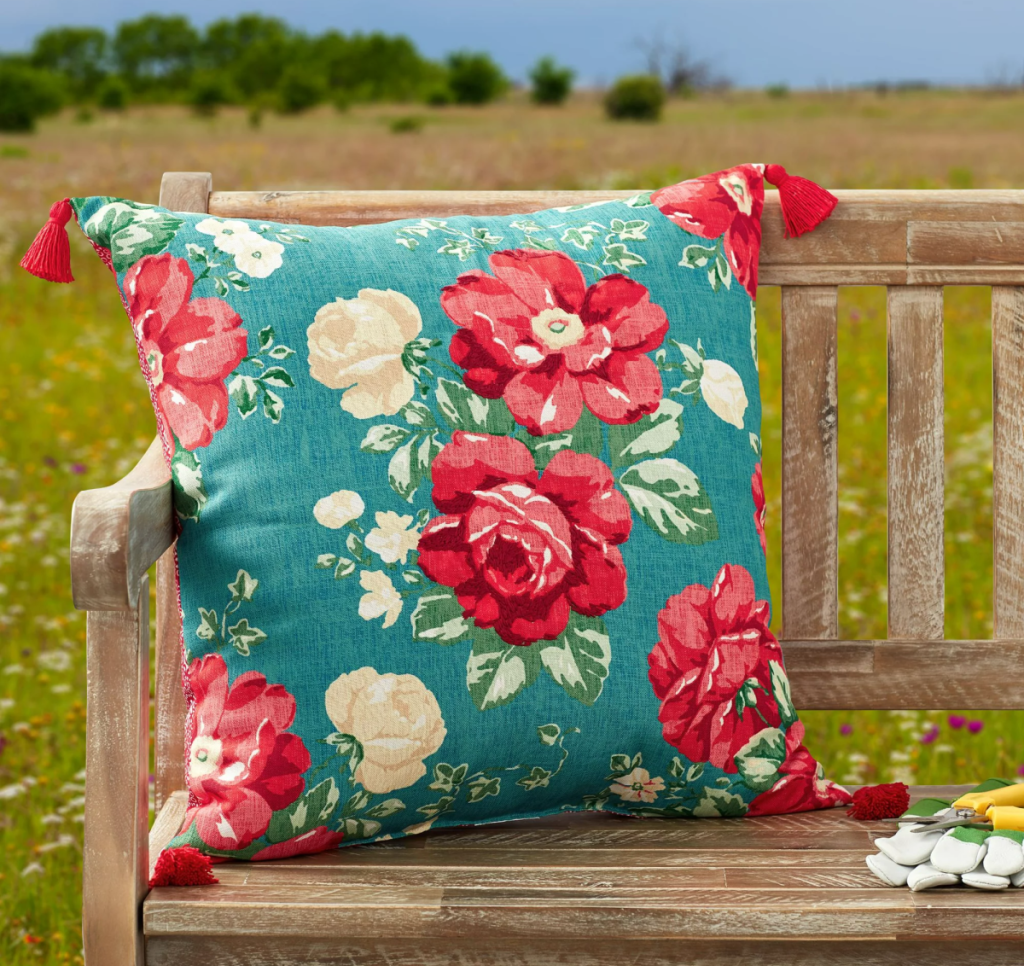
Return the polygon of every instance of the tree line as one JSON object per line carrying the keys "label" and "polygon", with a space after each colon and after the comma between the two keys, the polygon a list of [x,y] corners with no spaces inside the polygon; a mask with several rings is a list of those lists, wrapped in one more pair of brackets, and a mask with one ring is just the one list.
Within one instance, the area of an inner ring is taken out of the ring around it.
{"label": "tree line", "polygon": [[[327,101],[342,109],[353,103],[378,101],[483,104],[501,96],[511,84],[499,65],[485,52],[459,51],[438,62],[423,56],[408,37],[378,33],[343,33],[333,29],[314,36],[295,29],[279,19],[254,13],[219,20],[200,30],[184,16],[151,14],[120,23],[111,34],[97,27],[57,27],[37,35],[28,53],[0,56],[0,130],[31,129],[35,118],[69,104],[118,110],[131,103],[185,103],[204,113],[232,103],[293,114]],[[560,103],[571,92],[573,72],[543,57],[531,72],[532,96],[539,103]]]}

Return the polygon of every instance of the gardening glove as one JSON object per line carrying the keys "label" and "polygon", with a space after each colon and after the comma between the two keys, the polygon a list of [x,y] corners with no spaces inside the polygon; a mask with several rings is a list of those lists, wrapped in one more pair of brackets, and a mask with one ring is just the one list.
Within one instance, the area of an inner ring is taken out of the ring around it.
{"label": "gardening glove", "polygon": [[961,878],[962,883],[973,888],[988,891],[996,891],[1008,888],[1010,881],[1009,877],[990,874],[979,868],[975,871],[964,874]]}
{"label": "gardening glove", "polygon": [[918,833],[913,830],[923,827],[918,823],[900,825],[899,831],[893,836],[874,840],[875,846],[896,864],[911,867],[915,867],[927,861],[931,855],[933,849],[943,836],[942,829]]}
{"label": "gardening glove", "polygon": [[981,865],[987,851],[987,840],[991,833],[985,830],[961,826],[947,831],[935,845],[930,861],[936,870],[955,875],[962,875],[973,871]]}
{"label": "gardening glove", "polygon": [[983,862],[985,873],[996,876],[1011,876],[1024,870],[1024,832],[1001,830],[992,833],[987,840],[987,850]]}
{"label": "gardening glove", "polygon": [[913,871],[913,867],[901,865],[891,859],[888,855],[882,852],[866,856],[866,863],[869,869],[885,884],[894,887],[901,887],[906,886],[909,874]]}
{"label": "gardening glove", "polygon": [[960,880],[959,876],[939,871],[930,863],[926,862],[919,865],[910,872],[907,882],[908,887],[915,892],[942,886],[957,884]]}

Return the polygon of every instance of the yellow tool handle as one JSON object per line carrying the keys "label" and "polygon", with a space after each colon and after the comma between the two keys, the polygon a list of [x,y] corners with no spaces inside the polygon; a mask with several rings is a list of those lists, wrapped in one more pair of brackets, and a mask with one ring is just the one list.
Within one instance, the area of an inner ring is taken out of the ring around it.
{"label": "yellow tool handle", "polygon": [[994,830],[1008,830],[1024,832],[1024,808],[1009,806],[993,806],[987,813],[987,818],[992,822]]}
{"label": "yellow tool handle", "polygon": [[994,806],[1024,806],[1024,783],[1018,783],[984,792],[967,794],[953,802],[953,808],[972,808],[981,815]]}

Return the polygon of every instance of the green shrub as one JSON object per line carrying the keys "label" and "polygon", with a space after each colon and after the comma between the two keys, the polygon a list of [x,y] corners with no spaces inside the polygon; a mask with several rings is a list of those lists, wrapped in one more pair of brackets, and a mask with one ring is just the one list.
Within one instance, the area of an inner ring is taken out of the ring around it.
{"label": "green shrub", "polygon": [[321,77],[304,66],[293,64],[285,69],[277,86],[278,109],[281,113],[296,114],[306,111],[324,100],[326,93],[326,85]]}
{"label": "green shrub", "polygon": [[219,107],[232,103],[236,100],[231,89],[228,79],[218,72],[208,71],[201,71],[194,75],[187,94],[187,100],[195,113],[201,116],[211,117],[216,114]]}
{"label": "green shrub", "polygon": [[126,84],[119,78],[115,76],[109,76],[98,87],[96,95],[97,104],[101,109],[111,111],[121,111],[126,107],[128,98],[128,90]]}
{"label": "green shrub", "polygon": [[531,84],[531,97],[534,102],[540,104],[556,105],[564,102],[570,93],[575,73],[571,68],[558,66],[552,57],[548,56],[540,59],[530,72],[529,77]]}
{"label": "green shrub", "polygon": [[450,105],[454,100],[450,87],[445,83],[438,83],[429,87],[426,91],[424,97],[424,102],[431,106],[440,107]]}
{"label": "green shrub", "polygon": [[660,79],[652,74],[626,76],[618,79],[608,91],[604,100],[605,111],[610,118],[618,120],[627,119],[631,120],[654,121],[659,119],[665,100],[665,91]]}
{"label": "green shrub", "polygon": [[768,97],[774,99],[782,99],[788,97],[789,93],[789,88],[786,84],[780,83],[768,85],[765,89],[765,92]]}
{"label": "green shrub", "polygon": [[63,91],[61,83],[55,75],[15,62],[0,62],[0,131],[31,132],[38,118],[58,111],[63,104]]}
{"label": "green shrub", "polygon": [[454,102],[462,104],[480,105],[492,101],[504,93],[508,86],[508,81],[498,65],[487,54],[462,51],[450,55],[447,60],[448,72],[448,83]]}
{"label": "green shrub", "polygon": [[398,134],[401,133],[416,133],[422,130],[424,125],[424,118],[414,115],[404,115],[392,119],[389,125],[390,132]]}
{"label": "green shrub", "polygon": [[79,102],[85,101],[92,97],[105,75],[104,67],[109,45],[107,35],[100,28],[82,27],[59,27],[46,30],[35,38],[30,56],[31,65],[63,76],[72,97]]}

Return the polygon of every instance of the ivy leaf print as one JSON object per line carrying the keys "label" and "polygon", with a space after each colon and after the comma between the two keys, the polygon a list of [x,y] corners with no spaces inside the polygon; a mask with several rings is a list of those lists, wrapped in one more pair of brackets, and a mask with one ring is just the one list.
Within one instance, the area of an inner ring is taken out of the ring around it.
{"label": "ivy leaf print", "polygon": [[553,723],[537,727],[538,738],[542,744],[550,746],[555,744],[561,734],[561,730],[559,725]]}
{"label": "ivy leaf print", "polygon": [[611,221],[610,226],[611,232],[617,235],[620,241],[624,242],[630,240],[646,240],[646,231],[650,227],[649,222],[639,219],[627,221],[616,218]]}
{"label": "ivy leaf print", "polygon": [[240,569],[237,574],[235,581],[227,586],[232,595],[232,602],[251,601],[255,592],[259,585],[259,580],[252,577],[249,573],[244,570]]}
{"label": "ivy leaf print", "polygon": [[539,766],[534,766],[529,774],[519,779],[516,784],[529,791],[548,786],[552,775],[552,772]]}
{"label": "ivy leaf print", "polygon": [[200,639],[208,641],[215,640],[219,633],[219,624],[216,611],[199,608],[200,620],[200,624],[196,632],[197,635]]}
{"label": "ivy leaf print", "polygon": [[262,630],[250,626],[247,619],[243,618],[228,630],[232,645],[241,656],[249,656],[251,647],[260,644],[268,637]]}
{"label": "ivy leaf print", "polygon": [[469,783],[468,788],[468,799],[469,803],[475,803],[480,801],[489,796],[498,796],[500,793],[500,777],[489,778],[485,776],[480,776]]}
{"label": "ivy leaf print", "polygon": [[598,226],[591,223],[583,226],[569,228],[564,231],[561,237],[562,244],[571,244],[582,250],[588,251],[592,249],[595,240],[601,233],[602,229]]}
{"label": "ivy leaf print", "polygon": [[627,249],[626,245],[621,243],[614,243],[603,246],[604,258],[601,264],[613,266],[618,271],[628,275],[630,269],[647,264],[646,260],[638,254]]}

